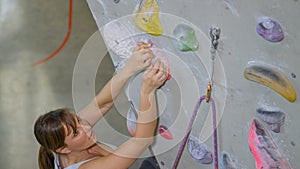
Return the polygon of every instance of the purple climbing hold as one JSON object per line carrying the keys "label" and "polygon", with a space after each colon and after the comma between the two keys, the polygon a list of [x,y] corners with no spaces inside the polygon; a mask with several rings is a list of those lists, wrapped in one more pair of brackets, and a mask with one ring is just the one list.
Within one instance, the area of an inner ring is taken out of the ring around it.
{"label": "purple climbing hold", "polygon": [[256,27],[256,30],[259,35],[268,41],[273,42],[279,42],[283,40],[284,38],[284,34],[282,29],[279,23],[271,18],[267,17],[261,17],[260,19],[259,17],[259,22]]}
{"label": "purple climbing hold", "polygon": [[197,139],[190,137],[188,141],[187,148],[188,146],[188,151],[192,158],[196,161],[202,164],[211,164],[213,160],[212,155],[212,153],[208,150],[207,146],[203,143],[199,143],[199,141]]}
{"label": "purple climbing hold", "polygon": [[234,160],[232,159],[229,153],[225,152],[224,151],[221,155],[220,165],[220,169],[237,169],[237,167]]}
{"label": "purple climbing hold", "polygon": [[273,132],[279,133],[284,123],[285,119],[285,114],[280,110],[277,108],[268,107],[264,108],[258,108],[257,111],[257,116],[269,126],[270,130],[275,131]]}

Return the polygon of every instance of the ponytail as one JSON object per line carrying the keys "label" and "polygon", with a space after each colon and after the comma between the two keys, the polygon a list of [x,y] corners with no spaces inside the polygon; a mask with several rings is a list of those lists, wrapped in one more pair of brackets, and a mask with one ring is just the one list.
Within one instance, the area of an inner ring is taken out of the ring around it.
{"label": "ponytail", "polygon": [[34,134],[37,140],[40,144],[41,146],[39,150],[38,162],[39,166],[40,169],[54,169],[55,165],[54,164],[55,156],[54,152],[59,148],[65,146],[65,139],[66,135],[65,130],[65,125],[71,127],[75,130],[76,126],[75,120],[73,115],[72,115],[68,109],[58,109],[53,111],[52,111],[40,116],[36,121],[34,127]]}
{"label": "ponytail", "polygon": [[54,155],[52,151],[51,150],[47,150],[45,147],[41,146],[40,145],[38,160],[39,168],[42,169],[54,169]]}

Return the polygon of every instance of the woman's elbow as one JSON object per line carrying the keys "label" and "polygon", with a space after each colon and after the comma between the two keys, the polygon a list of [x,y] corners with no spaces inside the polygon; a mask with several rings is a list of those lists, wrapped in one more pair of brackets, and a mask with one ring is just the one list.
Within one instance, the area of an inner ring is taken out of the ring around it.
{"label": "woman's elbow", "polygon": [[150,137],[149,139],[148,137],[146,142],[148,147],[152,145],[154,142],[154,137]]}

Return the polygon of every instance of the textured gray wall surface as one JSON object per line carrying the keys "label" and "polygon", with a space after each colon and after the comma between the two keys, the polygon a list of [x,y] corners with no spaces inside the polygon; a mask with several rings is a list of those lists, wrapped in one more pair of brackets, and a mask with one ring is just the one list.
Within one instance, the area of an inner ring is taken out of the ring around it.
{"label": "textured gray wall surface", "polygon": [[[209,27],[218,26],[221,30],[221,34],[214,66],[212,96],[216,105],[219,155],[223,152],[230,154],[238,168],[255,168],[255,160],[250,151],[248,143],[248,133],[252,119],[257,118],[257,109],[268,107],[280,110],[285,113],[285,121],[279,133],[269,132],[279,150],[289,162],[292,168],[300,168],[298,161],[300,157],[299,150],[300,137],[298,120],[300,107],[299,100],[290,102],[267,86],[247,80],[244,76],[244,71],[249,62],[255,62],[273,66],[282,72],[289,80],[298,94],[300,90],[299,69],[299,38],[300,34],[298,30],[300,25],[299,16],[299,2],[295,0],[283,1],[266,1],[256,0],[252,1],[218,0],[203,1],[159,0],[158,5],[160,10],[159,17],[163,30],[162,36],[154,36],[137,29],[133,22],[133,10],[139,2],[135,1],[87,0],[97,25],[103,37],[115,67],[120,68],[130,54],[133,45],[139,41],[146,41],[150,40],[158,44],[158,48],[167,56],[172,77],[158,92],[158,96],[160,119],[160,125],[166,126],[172,134],[173,138],[169,140],[157,135],[156,142],[152,148],[162,168],[171,168],[174,161],[182,139],[195,105],[200,96],[205,95],[207,84],[210,80],[210,74],[213,69],[210,56],[210,44]],[[192,129],[191,135],[207,146],[209,150],[213,152],[212,122],[211,118],[212,110],[209,104],[201,103],[197,116]],[[183,52],[177,49],[172,42],[174,38],[172,32],[177,24],[186,24],[193,28],[199,43],[199,48],[195,51]],[[260,36],[256,31],[256,27],[262,17],[270,17],[279,23],[285,36],[281,42],[270,42]],[[133,101],[134,105],[138,107],[138,91],[140,84],[141,74],[132,78],[126,89],[125,94],[128,99]],[[185,147],[178,168],[212,168],[214,164],[201,164],[192,159]]]}

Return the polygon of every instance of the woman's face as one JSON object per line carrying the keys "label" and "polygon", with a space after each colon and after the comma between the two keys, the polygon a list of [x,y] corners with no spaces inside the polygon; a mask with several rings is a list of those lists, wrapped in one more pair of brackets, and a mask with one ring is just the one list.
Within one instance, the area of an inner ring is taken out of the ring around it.
{"label": "woman's face", "polygon": [[78,116],[74,115],[75,122],[77,127],[75,132],[70,126],[68,129],[66,125],[64,125],[66,134],[65,143],[67,146],[67,148],[73,151],[79,151],[84,150],[94,145],[97,141],[97,137],[95,133],[92,129],[91,125],[86,120],[82,119],[81,120]]}

